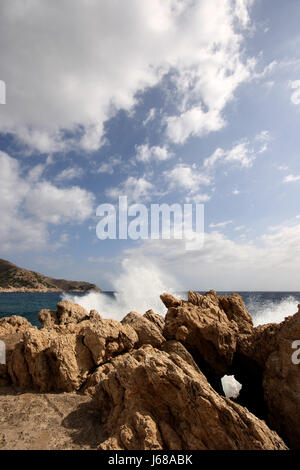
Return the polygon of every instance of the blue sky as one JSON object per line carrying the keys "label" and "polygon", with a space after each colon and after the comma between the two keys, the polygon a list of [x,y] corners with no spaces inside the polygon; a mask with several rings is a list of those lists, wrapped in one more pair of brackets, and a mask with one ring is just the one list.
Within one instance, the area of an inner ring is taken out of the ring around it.
{"label": "blue sky", "polygon": [[[105,289],[116,289],[120,274],[131,277],[132,267],[146,267],[160,277],[162,284],[178,289],[259,290],[298,290],[297,277],[300,258],[300,210],[298,206],[300,182],[299,143],[300,104],[300,6],[297,0],[205,0],[174,0],[91,2],[63,0],[59,2],[6,0],[0,6],[0,79],[5,81],[7,89],[6,105],[0,105],[0,207],[2,222],[0,237],[1,256],[25,267],[59,277],[92,281]],[[101,241],[96,238],[96,207],[103,202],[115,203],[123,193],[133,202],[152,203],[204,203],[206,236],[203,250],[187,253],[179,240],[138,241],[111,240]]]}

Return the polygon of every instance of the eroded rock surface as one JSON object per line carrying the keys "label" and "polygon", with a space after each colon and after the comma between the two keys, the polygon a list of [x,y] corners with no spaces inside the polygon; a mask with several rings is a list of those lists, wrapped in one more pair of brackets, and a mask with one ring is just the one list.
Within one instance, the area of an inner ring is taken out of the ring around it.
{"label": "eroded rock surface", "polygon": [[11,315],[13,316],[2,318],[0,320],[0,338],[3,338],[7,336],[16,334],[21,333],[25,331],[30,328],[34,328],[33,327],[30,322],[26,319],[22,317],[14,315]]}
{"label": "eroded rock surface", "polygon": [[234,374],[244,384],[241,396],[245,404],[259,414],[263,414],[270,424],[286,441],[293,448],[300,449],[300,365],[294,364],[292,360],[293,350],[292,346],[295,340],[300,339],[300,310],[294,315],[289,317],[283,322],[279,324],[270,324],[257,327],[251,336],[239,340],[237,351],[237,357],[234,363]]}
{"label": "eroded rock surface", "polygon": [[[24,332],[37,329],[31,325],[31,323],[24,318],[19,316],[14,315],[10,317],[0,319],[0,340],[4,343],[5,351],[5,364],[0,364],[0,386],[4,386],[8,385],[11,381],[9,374],[8,365],[10,363],[11,357],[15,349],[19,347],[19,343],[21,342]],[[20,369],[20,373],[23,374],[23,370],[25,366],[23,357],[22,355],[19,359],[17,367]]]}
{"label": "eroded rock surface", "polygon": [[148,310],[144,315],[144,317],[156,325],[156,326],[160,331],[162,334],[165,324],[164,318],[161,315],[157,314],[152,310]]}
{"label": "eroded rock surface", "polygon": [[134,329],[117,321],[103,319],[94,311],[91,315],[78,305],[67,302],[60,302],[57,312],[43,311],[40,317],[43,323],[41,330],[30,327],[21,332],[17,342],[7,356],[6,375],[6,383],[10,381],[17,387],[38,389],[42,392],[57,391],[71,391],[78,390],[86,379],[89,373],[97,366],[107,361],[116,355],[129,351],[138,343],[138,336]]}
{"label": "eroded rock surface", "polygon": [[176,353],[166,353],[148,345],[114,359],[96,370],[97,377],[92,388],[92,394],[100,410],[100,414],[108,436],[100,445],[99,449],[119,449],[150,450],[169,449],[174,450],[191,449],[286,449],[283,441],[261,421],[245,409],[229,400],[218,395],[208,383],[204,375]]}
{"label": "eroded rock surface", "polygon": [[[128,325],[132,327],[136,332],[138,336],[139,340],[137,346],[138,347],[144,344],[150,344],[155,347],[159,347],[165,340],[162,334],[161,330],[154,322],[150,320],[145,316],[143,316],[135,312],[131,312],[121,321],[122,325]],[[153,313],[152,316],[153,319]]]}
{"label": "eroded rock surface", "polygon": [[41,328],[51,328],[56,325],[68,325],[72,323],[76,324],[88,319],[92,318],[97,315],[97,312],[93,311],[92,316],[81,306],[70,301],[65,301],[58,302],[56,311],[50,310],[45,309],[40,311],[38,316],[41,324]]}
{"label": "eroded rock surface", "polygon": [[253,330],[252,320],[239,294],[233,294],[229,297],[218,297],[215,291],[211,291],[203,295],[190,291],[187,301],[182,301],[166,294],[161,295],[162,300],[168,308],[165,320],[164,336],[168,339],[174,339],[182,342],[191,354],[210,382],[217,390],[221,390],[220,380],[230,369],[236,349],[238,334],[250,334]]}
{"label": "eroded rock surface", "polygon": [[[266,325],[253,328],[252,320],[239,294],[218,297],[213,290],[204,295],[190,291],[187,302],[165,293],[161,297],[168,309],[165,319],[151,310],[142,315],[132,311],[121,322],[104,319],[95,311],[88,312],[80,306],[68,301],[60,302],[56,311],[44,310],[40,312],[41,330],[34,327],[25,319],[15,316],[0,320],[0,340],[4,338],[7,349],[6,365],[0,365],[0,388],[10,384],[23,390],[35,390],[44,394],[51,392],[86,393],[93,397],[93,407],[98,407],[99,422],[106,432],[98,443],[101,449],[281,449],[286,448],[281,438],[292,448],[300,449],[299,421],[300,399],[299,365],[292,363],[293,342],[300,339],[300,312],[286,319],[284,323]],[[221,376],[233,375],[243,386],[237,403],[222,397]],[[278,432],[280,437],[258,418],[264,418],[273,430]]]}

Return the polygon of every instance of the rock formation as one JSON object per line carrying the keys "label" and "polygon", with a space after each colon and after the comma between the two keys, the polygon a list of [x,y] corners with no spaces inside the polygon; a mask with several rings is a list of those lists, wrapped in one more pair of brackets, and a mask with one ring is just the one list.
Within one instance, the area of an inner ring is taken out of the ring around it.
{"label": "rock formation", "polygon": [[222,391],[221,379],[230,369],[236,348],[238,334],[250,334],[253,330],[252,318],[247,311],[241,298],[238,294],[232,294],[229,298],[223,297],[218,297],[215,291],[211,291],[204,295],[189,291],[188,301],[181,301],[167,294],[163,294],[161,298],[168,309],[165,320],[165,327],[163,333],[166,338],[181,341],[186,348],[192,355],[200,368],[205,374],[209,381],[218,391]]}
{"label": "rock formation", "polygon": [[293,349],[292,345],[295,340],[300,339],[300,308],[296,314],[287,318],[280,324],[269,324],[255,328],[253,334],[239,339],[236,356],[232,369],[237,379],[243,383],[241,398],[243,402],[249,409],[267,420],[270,424],[286,441],[293,448],[300,449],[300,431],[299,427],[300,417],[300,365],[294,364],[292,360]]}
{"label": "rock formation", "polygon": [[[9,374],[8,365],[11,361],[11,357],[14,352],[18,349],[20,349],[20,345],[22,340],[23,335],[25,332],[36,328],[31,325],[26,319],[15,315],[7,318],[0,319],[0,340],[4,342],[6,350],[6,364],[0,364],[0,386],[5,386],[11,382],[11,378]],[[23,356],[21,355],[16,366],[20,370],[20,374],[26,373],[23,370],[26,369]]]}
{"label": "rock formation", "polygon": [[251,317],[247,311],[241,297],[237,294],[218,297],[213,290],[204,295],[189,291],[188,301],[182,301],[167,294],[161,296],[162,300],[168,308],[163,333],[166,338],[180,341],[190,353],[212,386],[220,392],[220,378],[224,375],[233,375],[243,386],[237,401],[259,417],[266,420],[286,441],[292,448],[300,448],[300,430],[296,423],[300,421],[300,381],[299,366],[292,363],[292,344],[295,339],[300,338],[300,312],[286,319],[283,323],[265,325],[254,328]]}
{"label": "rock formation", "polygon": [[97,372],[98,382],[93,388],[93,395],[99,406],[102,419],[109,437],[99,445],[100,449],[158,450],[163,449],[179,450],[199,449],[203,450],[212,449],[286,449],[283,441],[261,421],[246,410],[228,399],[219,396],[208,383],[204,375],[175,352],[166,353],[147,345],[135,351],[113,359],[110,363],[100,367]]}
{"label": "rock formation", "polygon": [[[120,322],[124,325],[129,325],[135,330],[137,334],[139,339],[137,347],[139,347],[145,344],[150,344],[155,347],[160,347],[165,340],[162,334],[161,330],[154,322],[150,320],[145,316],[143,316],[135,312],[131,312]],[[153,319],[153,313],[151,317]],[[150,315],[148,313],[148,318]]]}
{"label": "rock formation", "polygon": [[154,310],[148,310],[144,315],[144,317],[156,325],[156,326],[160,331],[162,334],[165,324],[164,318],[160,315],[159,315],[152,311]]}
{"label": "rock formation", "polygon": [[[120,322],[103,318],[95,311],[88,312],[80,306],[67,301],[59,302],[56,311],[42,310],[39,315],[41,329],[34,327],[26,320],[15,316],[0,320],[0,340],[5,342],[7,349],[6,365],[0,365],[0,386],[12,385],[23,390],[35,390],[40,393],[59,392],[87,394],[105,432],[98,443],[100,449],[286,449],[281,437],[290,448],[300,449],[299,419],[300,407],[299,365],[292,364],[292,342],[300,337],[300,311],[279,325],[271,324],[255,328],[240,296],[236,294],[218,297],[213,290],[204,295],[189,291],[188,301],[178,299],[166,293],[160,297],[168,309],[165,319],[151,310],[142,315],[132,311]],[[222,396],[221,378],[226,374],[235,376],[243,386],[239,397],[233,401]]]}
{"label": "rock formation", "polygon": [[133,328],[113,320],[104,320],[94,311],[89,313],[80,306],[64,300],[58,304],[57,311],[42,310],[39,315],[42,326],[41,330],[30,328],[23,332],[19,342],[7,357],[7,368],[12,384],[24,388],[32,387],[42,392],[57,391],[73,391],[79,389],[91,370],[105,362],[116,355],[129,351],[138,343],[138,336]]}

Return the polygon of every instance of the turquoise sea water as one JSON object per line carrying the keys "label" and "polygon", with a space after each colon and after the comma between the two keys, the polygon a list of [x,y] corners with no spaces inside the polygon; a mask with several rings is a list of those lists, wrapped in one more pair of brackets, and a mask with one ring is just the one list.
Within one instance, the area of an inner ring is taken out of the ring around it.
{"label": "turquoise sea water", "polygon": [[[284,317],[292,314],[297,311],[297,304],[300,303],[300,292],[240,292],[248,310],[250,312],[256,323],[266,323],[274,321],[281,321]],[[38,313],[41,309],[56,309],[56,305],[62,298],[62,293],[0,293],[0,318],[12,315],[19,315],[25,317],[34,325],[39,326]],[[114,293],[110,292],[98,294],[97,295],[114,298]],[[77,298],[87,294],[80,294],[76,293]],[[230,292],[219,292],[219,294],[230,294]],[[182,293],[182,298],[186,297],[186,293]],[[124,312],[124,315],[129,312]]]}

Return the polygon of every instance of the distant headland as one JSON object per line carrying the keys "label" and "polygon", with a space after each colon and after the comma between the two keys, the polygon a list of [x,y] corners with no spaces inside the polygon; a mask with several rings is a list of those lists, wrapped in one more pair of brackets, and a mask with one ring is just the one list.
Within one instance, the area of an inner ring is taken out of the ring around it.
{"label": "distant headland", "polygon": [[9,292],[88,292],[90,291],[101,292],[101,289],[97,285],[86,282],[78,281],[72,281],[52,278],[36,272],[21,268],[6,260],[0,258],[0,293]]}

